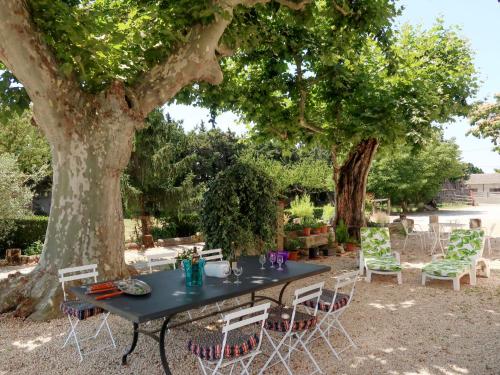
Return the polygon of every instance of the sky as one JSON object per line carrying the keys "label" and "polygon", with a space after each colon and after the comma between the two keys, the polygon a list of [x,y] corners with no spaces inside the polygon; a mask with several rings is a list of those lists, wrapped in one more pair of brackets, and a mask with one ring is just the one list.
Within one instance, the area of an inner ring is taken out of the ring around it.
{"label": "sky", "polygon": [[[500,92],[500,3],[496,0],[400,0],[399,5],[404,7],[403,13],[396,21],[398,25],[407,22],[411,24],[420,24],[427,28],[431,26],[438,17],[443,18],[446,25],[458,25],[461,29],[462,36],[469,40],[475,53],[475,64],[478,71],[481,83],[477,99],[492,99],[492,95],[496,92]],[[457,118],[455,122],[445,125],[445,139],[454,138],[462,151],[462,161],[470,162],[479,167],[486,173],[491,173],[496,168],[500,168],[500,155],[492,151],[492,144],[489,140],[479,139],[465,134],[471,127],[466,119]],[[178,120],[183,120],[185,129],[192,129],[203,120],[207,123],[209,118],[208,110],[189,106],[172,105],[164,109]],[[225,130],[230,129],[238,134],[246,133],[246,125],[239,123],[237,117],[230,112],[217,117],[217,126]]]}

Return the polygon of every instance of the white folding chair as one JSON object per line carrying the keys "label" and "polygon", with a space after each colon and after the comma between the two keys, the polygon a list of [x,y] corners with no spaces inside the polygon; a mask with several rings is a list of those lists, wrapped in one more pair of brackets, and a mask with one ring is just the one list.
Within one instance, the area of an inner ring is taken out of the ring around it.
{"label": "white folding chair", "polygon": [[405,234],[405,238],[403,248],[403,252],[405,249],[409,238],[411,238],[416,237],[420,242],[421,248],[423,252],[425,248],[424,243],[424,233],[421,231],[417,231],[415,230],[420,228],[415,223],[412,230],[408,225],[408,221],[406,220],[402,220],[401,223],[403,227]]}
{"label": "white folding chair", "polygon": [[[323,289],[322,294],[319,299],[317,307],[319,311],[324,313],[316,327],[305,341],[305,345],[317,339],[322,338],[330,349],[336,358],[340,360],[340,353],[352,347],[356,347],[354,342],[339,320],[339,318],[349,306],[353,296],[355,288],[355,284],[359,274],[357,270],[353,272],[348,272],[334,278],[336,281],[334,290]],[[330,340],[330,331],[337,330],[346,337],[349,343],[348,346],[340,350],[336,350],[333,346]],[[305,305],[309,307],[315,307],[310,301],[306,301]]]}
{"label": "white folding chair", "polygon": [[217,249],[199,250],[198,254],[199,252],[200,257],[204,258],[207,262],[212,261],[222,261],[223,259],[222,249],[219,248]]}
{"label": "white folding chair", "polygon": [[[229,367],[230,375],[236,366],[241,365],[241,374],[245,374],[250,375],[249,367],[256,356],[261,353],[261,348],[264,324],[268,316],[268,310],[271,303],[266,303],[227,314],[223,318],[223,322],[222,332],[204,329],[202,332],[196,332],[195,335],[188,345],[188,350],[193,354],[197,355],[198,360],[201,370],[204,375],[210,375],[222,374],[221,370]],[[260,330],[255,329],[257,324],[260,324]]]}
{"label": "white folding chair", "polygon": [[[64,284],[68,282],[92,278],[96,283],[98,274],[96,264],[91,265],[81,266],[62,269],[58,270],[59,276],[59,280],[62,285],[64,301],[61,305],[62,312],[67,315],[70,325],[69,333],[64,343],[63,348],[73,339],[80,358],[80,362],[83,361],[83,355],[87,355],[110,347],[117,348],[107,320],[110,313],[89,303],[77,300],[68,300],[68,296]],[[80,322],[95,315],[102,315],[101,322],[93,336],[81,339],[78,338],[77,327]],[[101,348],[83,353],[81,346],[81,342],[91,339],[96,339],[103,327],[106,327],[111,341],[111,345]]]}
{"label": "white folding chair", "polygon": [[[200,257],[204,258],[206,262],[223,261],[223,256],[222,249],[220,248],[215,248],[217,249],[199,250],[198,253]],[[221,306],[223,306],[225,302],[226,301],[221,301],[223,302],[216,302],[216,307],[218,311],[221,311]],[[201,313],[202,312],[206,311],[209,306],[205,306],[201,309]],[[238,304],[240,304],[240,300],[236,297],[235,299]]]}
{"label": "white folding chair", "polygon": [[[317,372],[323,373],[307,346],[303,339],[308,332],[314,327],[317,321],[318,302],[321,295],[324,282],[320,282],[313,285],[295,290],[292,304],[294,308],[288,308],[280,306],[276,306],[269,311],[269,317],[266,322],[264,332],[274,350],[260,371],[259,375],[263,374],[265,370],[279,363],[283,365],[289,375],[293,374],[289,366],[289,362],[291,357],[292,352],[296,351],[306,353],[313,364],[316,370],[309,373],[310,375]],[[310,314],[297,311],[297,307],[307,301],[311,301],[314,306],[314,312]],[[269,333],[271,330],[282,335],[281,339],[274,340]],[[283,349],[288,349],[288,353],[284,354],[279,350]],[[277,355],[278,360],[273,363],[271,363]],[[303,350],[298,349],[299,344]]]}
{"label": "white folding chair", "polygon": [[485,237],[488,251],[488,255],[491,255],[492,248],[491,244],[491,240],[494,238],[493,236],[496,225],[496,223],[492,223],[489,228]]}
{"label": "white folding chair", "polygon": [[159,267],[169,265],[173,265],[173,268],[175,271],[176,267],[176,260],[174,256],[173,258],[171,253],[159,253],[155,254],[149,254],[146,256],[148,260],[148,262],[149,272],[152,273],[154,267]]}

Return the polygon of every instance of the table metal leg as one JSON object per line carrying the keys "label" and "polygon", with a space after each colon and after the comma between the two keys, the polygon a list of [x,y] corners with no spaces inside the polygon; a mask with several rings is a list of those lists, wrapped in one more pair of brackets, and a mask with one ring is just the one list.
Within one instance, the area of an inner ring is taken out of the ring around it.
{"label": "table metal leg", "polygon": [[133,323],[133,338],[132,343],[130,347],[126,353],[122,356],[122,365],[126,365],[127,361],[127,356],[131,354],[134,350],[137,344],[139,334],[138,329],[139,325],[137,323]]}
{"label": "table metal leg", "polygon": [[282,305],[282,300],[284,292],[287,287],[290,283],[291,282],[286,282],[288,283],[285,283],[280,292],[279,297],[279,304]]}
{"label": "table metal leg", "polygon": [[164,322],[161,329],[159,339],[159,346],[161,362],[165,373],[167,375],[171,375],[171,373],[166,356],[165,351],[165,335],[168,328],[167,327],[171,318],[172,317],[167,317]]}

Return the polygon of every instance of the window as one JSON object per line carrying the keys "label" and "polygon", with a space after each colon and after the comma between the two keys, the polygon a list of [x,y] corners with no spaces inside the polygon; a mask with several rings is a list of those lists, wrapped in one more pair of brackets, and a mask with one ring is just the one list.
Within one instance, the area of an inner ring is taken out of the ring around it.
{"label": "window", "polygon": [[478,189],[476,188],[475,188],[468,189],[472,192],[478,192]]}
{"label": "window", "polygon": [[491,188],[490,187],[489,192],[500,192],[500,188]]}

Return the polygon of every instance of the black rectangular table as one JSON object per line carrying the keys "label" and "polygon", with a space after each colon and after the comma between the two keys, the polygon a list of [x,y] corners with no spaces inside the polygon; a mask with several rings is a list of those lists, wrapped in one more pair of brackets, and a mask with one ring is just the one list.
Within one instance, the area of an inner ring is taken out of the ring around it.
{"label": "black rectangular table", "polygon": [[[248,294],[252,296],[251,301],[222,311],[223,312],[264,300],[269,300],[281,304],[285,288],[293,281],[330,271],[329,266],[287,261],[282,270],[272,269],[268,263],[265,270],[261,270],[257,257],[242,257],[238,262],[243,268],[243,274],[240,278],[242,284],[224,284],[222,278],[204,277],[203,285],[198,287],[186,287],[182,270],[164,271],[135,277],[142,280],[151,286],[152,292],[145,296],[134,296],[122,295],[109,299],[96,301],[95,295],[87,295],[85,287],[75,287],[70,290],[81,300],[91,303],[123,318],[133,323],[133,338],[131,346],[122,358],[122,363],[126,365],[127,357],[134,351],[140,333],[150,336],[159,342],[161,361],[166,374],[171,374],[165,352],[164,344],[165,334],[168,329],[176,327],[220,313],[221,311],[217,311],[185,321],[169,324],[172,317],[177,314],[225,300]],[[165,318],[162,328],[156,331],[150,331],[139,328],[139,324],[161,318]],[[264,296],[256,296],[256,292],[283,284],[278,299]]]}

